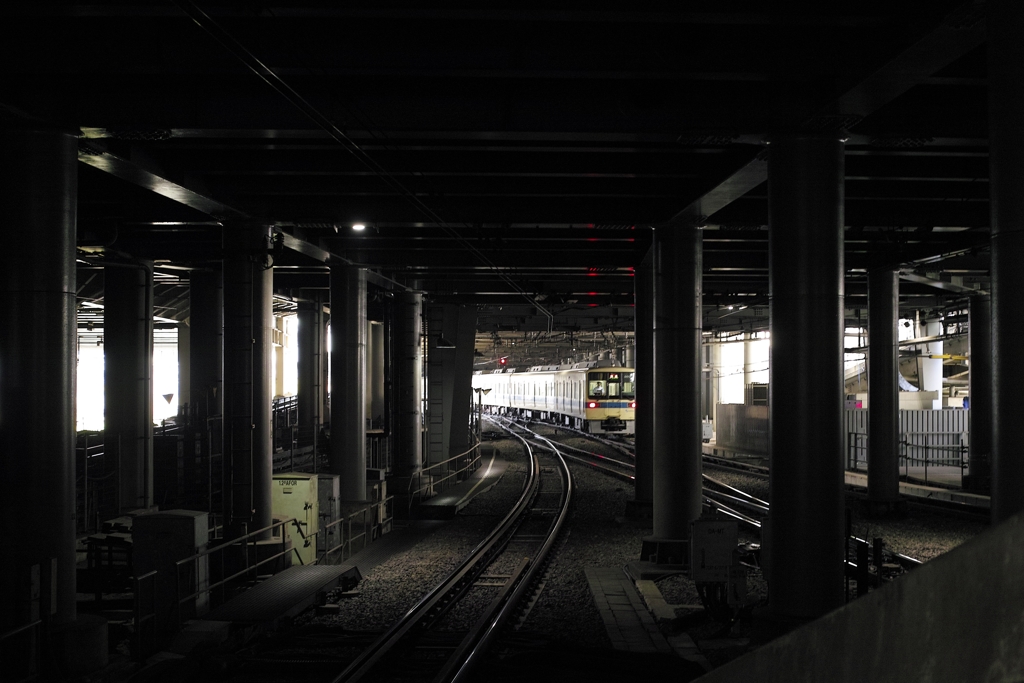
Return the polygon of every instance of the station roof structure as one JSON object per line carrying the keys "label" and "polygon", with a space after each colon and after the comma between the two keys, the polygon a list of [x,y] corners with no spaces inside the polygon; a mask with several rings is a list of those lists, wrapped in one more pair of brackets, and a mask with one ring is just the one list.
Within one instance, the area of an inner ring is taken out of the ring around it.
{"label": "station roof structure", "polygon": [[82,258],[81,301],[95,303],[100,291],[88,272],[109,257],[147,258],[157,263],[157,314],[172,320],[186,314],[183,273],[221,259],[223,225],[235,221],[271,222],[280,236],[274,284],[283,301],[327,286],[325,259],[332,257],[367,266],[385,283],[393,281],[424,290],[431,301],[478,306],[480,339],[529,342],[552,334],[564,340],[628,336],[633,330],[635,271],[649,247],[653,230],[704,227],[704,318],[710,331],[768,328],[767,148],[778,131],[823,131],[845,137],[846,306],[849,320],[866,319],[866,270],[880,265],[902,270],[901,301],[905,308],[950,310],[988,282],[989,217],[986,62],[984,4],[951,0],[804,4],[698,0],[666,13],[663,3],[631,3],[609,10],[548,3],[299,2],[295,3],[165,2],[20,3],[0,11],[5,86],[0,94],[0,115],[8,125],[59,125],[79,132],[78,242]]}

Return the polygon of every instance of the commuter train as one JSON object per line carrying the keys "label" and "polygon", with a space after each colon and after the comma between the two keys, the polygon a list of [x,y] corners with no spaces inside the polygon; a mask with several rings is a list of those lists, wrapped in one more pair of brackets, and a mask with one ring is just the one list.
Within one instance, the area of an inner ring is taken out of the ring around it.
{"label": "commuter train", "polygon": [[472,387],[479,390],[478,399],[488,412],[532,417],[550,421],[592,433],[635,434],[635,372],[633,368],[617,367],[592,361],[567,365],[537,366],[526,371],[504,368],[490,372],[473,374]]}

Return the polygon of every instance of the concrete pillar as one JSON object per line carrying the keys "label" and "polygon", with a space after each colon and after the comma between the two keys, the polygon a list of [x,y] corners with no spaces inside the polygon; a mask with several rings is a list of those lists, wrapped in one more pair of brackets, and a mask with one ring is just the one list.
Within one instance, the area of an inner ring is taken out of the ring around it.
{"label": "concrete pillar", "polygon": [[807,134],[779,136],[770,142],[769,173],[770,379],[770,512],[766,542],[770,555],[766,576],[770,583],[770,612],[781,617],[814,618],[844,604],[843,391],[844,276],[843,247],[843,143],[834,137]]}
{"label": "concrete pillar", "polygon": [[869,272],[868,285],[869,309],[868,337],[869,441],[868,474],[868,502],[872,509],[881,513],[891,510],[900,500],[899,487],[898,429],[899,425],[898,402],[898,272],[888,269],[877,269]]}
{"label": "concrete pillar", "polygon": [[271,497],[272,475],[272,362],[272,262],[269,257],[270,231],[266,225],[242,223],[225,226],[224,294],[224,402],[225,509],[226,537],[233,538],[269,526],[272,521]]}
{"label": "concrete pillar", "polygon": [[[654,251],[654,398],[654,484],[653,537],[658,540],[685,541],[689,539],[690,523],[701,516],[702,508],[702,435],[700,401],[702,308],[702,236],[699,229],[691,227],[668,227],[655,230]],[[658,562],[674,563],[660,556]],[[685,563],[688,555],[679,558]]]}
{"label": "concrete pillar", "polygon": [[298,393],[297,397],[298,411],[298,421],[301,433],[311,435],[318,429],[321,423],[323,399],[323,392],[321,388],[323,355],[323,305],[318,294],[314,294],[312,301],[300,301],[298,307]]}
{"label": "concrete pillar", "polygon": [[745,396],[747,388],[752,381],[753,363],[753,333],[748,332],[744,334],[743,349],[743,367],[744,389]]}
{"label": "concrete pillar", "polygon": [[151,262],[140,262],[136,264],[109,264],[104,269],[104,366],[105,458],[116,464],[118,472],[118,507],[121,512],[150,508],[153,504],[153,398],[152,375],[153,349],[153,274]]}
{"label": "concrete pillar", "polygon": [[361,501],[366,499],[366,419],[365,415],[366,375],[367,300],[366,269],[337,264],[331,266],[331,304],[332,324],[331,347],[331,377],[332,417],[329,461],[331,473],[339,475],[341,500]]}
{"label": "concrete pillar", "polygon": [[190,366],[192,403],[198,429],[205,429],[207,418],[222,415],[224,394],[223,387],[224,352],[224,294],[221,271],[193,271],[190,275]]}
{"label": "concrete pillar", "polygon": [[989,0],[986,5],[989,107],[989,146],[991,209],[992,346],[992,520],[999,523],[1024,509],[1024,449],[1020,449],[1020,394],[1024,381],[1024,365],[1020,358],[1020,341],[1024,334],[1024,319],[1019,308],[1024,295],[1024,194],[1019,190],[1024,184],[1024,95],[1024,41],[1019,40],[1024,31],[1024,4],[1013,0]]}
{"label": "concrete pillar", "polygon": [[374,427],[381,428],[384,423],[385,352],[384,333],[384,322],[371,321],[369,327],[368,370],[368,405],[369,409],[368,417]]}
{"label": "concrete pillar", "polygon": [[179,306],[178,315],[177,338],[178,383],[177,394],[179,415],[183,414],[184,409],[191,404],[191,372],[190,367],[191,345],[191,331],[189,321],[184,314],[189,302],[183,301]]}
{"label": "concrete pillar", "polygon": [[393,467],[397,476],[402,477],[414,476],[422,468],[422,356],[420,335],[422,322],[422,292],[395,292],[394,299],[393,363],[392,379],[394,391]]}
{"label": "concrete pillar", "polygon": [[[449,457],[454,457],[467,451],[472,446],[471,431],[471,417],[473,410],[473,401],[472,380],[477,316],[475,306],[462,305],[457,307],[453,342],[456,346],[451,358],[452,389],[449,449]],[[458,466],[462,468],[473,454],[469,454]]]}
{"label": "concrete pillar", "polygon": [[284,396],[285,392],[284,384],[285,372],[285,331],[284,316],[274,316],[274,338],[277,340],[273,342],[274,357],[273,366],[273,378],[274,384],[273,397],[279,397]]}
{"label": "concrete pillar", "polygon": [[[942,401],[943,359],[931,357],[943,354],[943,341],[925,343],[919,363],[919,384],[921,391],[937,391],[937,397],[932,403],[931,409],[936,410],[942,409]],[[944,333],[942,317],[926,319],[921,326],[919,334],[923,336],[940,336]]]}
{"label": "concrete pillar", "polygon": [[[429,464],[444,462],[470,448],[469,423],[476,316],[476,308],[447,304],[429,307],[428,372],[428,452],[425,457]],[[455,348],[444,348],[439,345],[442,340]],[[454,469],[457,465],[453,464],[445,470]]]}
{"label": "concrete pillar", "polygon": [[[223,365],[224,361],[223,328],[224,305],[222,275],[219,269],[212,271],[203,270],[191,271],[189,281],[189,356],[188,371],[191,389],[190,412],[192,431],[190,440],[186,443],[184,464],[185,494],[190,509],[202,509],[219,514],[223,512],[222,488],[222,461],[217,461],[217,472],[211,470],[211,447],[217,453],[222,453],[223,443],[220,419],[223,413]],[[179,366],[179,376],[184,373],[183,368]]]}
{"label": "concrete pillar", "polygon": [[393,352],[394,308],[394,299],[390,297],[385,300],[383,308],[382,339],[383,349],[383,410],[382,429],[389,440],[389,444],[393,443],[392,435],[394,408],[394,386],[393,382],[395,357]]}
{"label": "concrete pillar", "polygon": [[722,349],[722,345],[716,337],[711,337],[709,345],[710,349],[711,387],[711,394],[709,402],[711,410],[709,416],[715,423],[716,434],[717,432],[717,406],[720,402],[721,376],[721,370],[723,363],[721,355]]}
{"label": "concrete pillar", "polygon": [[[5,318],[0,330],[0,438],[0,481],[8,483],[0,507],[11,535],[0,547],[0,634],[38,618],[66,624],[76,620],[75,487],[76,268],[77,143],[75,134],[45,130],[4,130],[2,135],[7,161],[0,170],[0,212],[5,222],[5,245],[13,256],[0,271],[0,286],[5,302]],[[4,672],[15,675],[14,662],[7,661]],[[40,590],[41,603],[33,600],[33,586]]]}
{"label": "concrete pillar", "polygon": [[648,517],[653,516],[654,486],[654,299],[654,259],[652,246],[635,273],[635,362],[637,407],[635,411],[635,498],[630,507],[631,516]]}
{"label": "concrete pillar", "polygon": [[969,376],[969,468],[964,487],[972,491],[988,493],[990,489],[993,409],[992,400],[993,367],[992,354],[991,298],[987,295],[975,295],[970,297],[968,350]]}

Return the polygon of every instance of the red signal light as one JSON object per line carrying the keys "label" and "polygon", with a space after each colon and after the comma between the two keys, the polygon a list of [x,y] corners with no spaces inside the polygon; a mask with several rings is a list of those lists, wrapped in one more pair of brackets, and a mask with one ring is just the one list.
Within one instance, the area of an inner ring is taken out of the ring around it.
{"label": "red signal light", "polygon": [[503,366],[507,365],[507,361],[508,361],[507,357],[501,357],[498,362],[499,362],[499,365]]}
{"label": "red signal light", "polygon": [[590,408],[596,408],[598,407],[598,403],[592,401],[588,403],[587,407]]}

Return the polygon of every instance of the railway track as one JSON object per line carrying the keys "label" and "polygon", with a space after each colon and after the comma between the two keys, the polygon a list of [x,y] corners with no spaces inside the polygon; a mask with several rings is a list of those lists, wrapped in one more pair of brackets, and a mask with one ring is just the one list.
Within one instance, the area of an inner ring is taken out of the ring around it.
{"label": "railway track", "polygon": [[[538,450],[509,423],[502,427],[522,442],[528,454],[529,471],[522,495],[510,512],[470,554],[465,561],[332,679],[332,683],[361,681],[426,681],[444,683],[465,681],[505,627],[515,619],[522,619],[537,596],[538,586],[548,559],[565,525],[573,496],[573,483],[569,469],[553,443],[546,443],[553,456],[542,459]],[[477,613],[473,628],[455,637],[438,629],[448,615],[473,591],[485,591],[490,599],[485,609]]]}
{"label": "railway track", "polygon": [[[846,565],[848,577],[857,581],[858,591],[863,591],[866,586],[874,587],[922,564],[920,560],[892,551],[874,539],[870,541],[848,534]],[[759,533],[763,522],[769,513],[769,503],[707,474],[702,474],[704,505],[706,509],[737,520],[742,526]],[[768,478],[768,469],[760,465],[704,455],[704,465],[717,469],[737,472],[758,477]],[[592,455],[600,460],[587,461],[584,457],[574,457],[601,471],[608,469],[604,462],[616,461],[616,469],[612,474],[619,477],[618,469],[630,471],[636,470],[634,465],[598,454],[592,454],[584,449],[574,448],[575,453]],[[588,434],[571,430],[578,436],[613,447],[618,445]]]}

